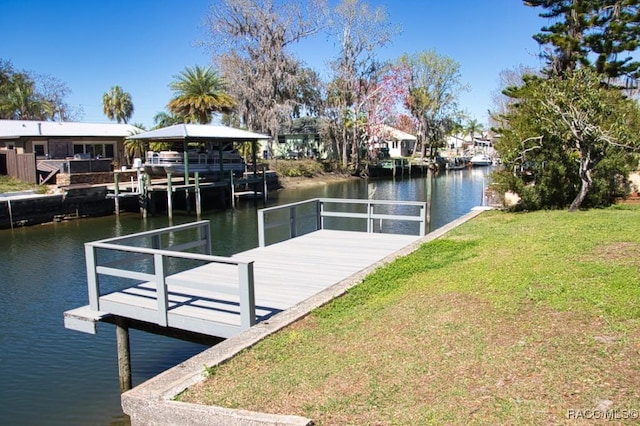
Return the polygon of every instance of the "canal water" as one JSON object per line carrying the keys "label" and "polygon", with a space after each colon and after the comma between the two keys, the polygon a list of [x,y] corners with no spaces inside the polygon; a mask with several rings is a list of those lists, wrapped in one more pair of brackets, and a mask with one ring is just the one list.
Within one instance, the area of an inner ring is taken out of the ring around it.
{"label": "canal water", "polygon": [[[160,215],[144,220],[136,214],[87,219],[0,231],[0,320],[3,328],[0,334],[0,425],[115,425],[126,424],[120,405],[114,325],[99,324],[97,336],[64,329],[62,312],[87,304],[86,278],[83,246],[85,242],[193,221],[196,217],[176,211],[172,222]],[[304,188],[287,189],[271,193],[268,207],[317,197],[366,198],[372,193],[374,199],[426,201],[428,181],[423,177],[397,180],[357,180]],[[435,229],[469,212],[471,208],[482,204],[482,188],[486,184],[488,167],[439,174],[432,179],[431,229]],[[131,330],[131,353],[134,386],[204,350],[205,346],[142,332]],[[202,218],[211,220],[212,244],[214,254],[225,256],[257,246],[257,214],[253,201],[242,201],[236,210],[206,212]]]}

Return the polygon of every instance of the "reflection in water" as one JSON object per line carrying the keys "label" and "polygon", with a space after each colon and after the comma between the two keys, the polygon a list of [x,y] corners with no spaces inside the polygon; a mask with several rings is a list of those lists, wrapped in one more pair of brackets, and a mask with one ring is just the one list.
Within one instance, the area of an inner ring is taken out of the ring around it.
{"label": "reflection in water", "polygon": [[[128,214],[0,231],[0,319],[4,327],[0,337],[0,377],[4,378],[0,391],[0,424],[94,425],[123,422],[120,404],[114,326],[100,323],[97,336],[64,329],[62,315],[63,311],[87,304],[86,277],[83,246],[86,242],[194,221],[196,217],[177,211],[171,223],[166,217],[159,216],[142,219],[138,214]],[[400,180],[358,180],[312,187],[278,191],[268,200],[270,206],[319,197],[427,201],[427,182],[425,178]],[[472,206],[481,204],[482,190],[486,169],[452,171],[432,178],[432,227],[436,228],[468,212]],[[203,350],[205,346],[131,330],[131,343],[134,386]],[[252,201],[243,201],[236,210],[208,212],[202,218],[210,220],[213,252],[218,255],[229,255],[258,246],[256,208]]]}

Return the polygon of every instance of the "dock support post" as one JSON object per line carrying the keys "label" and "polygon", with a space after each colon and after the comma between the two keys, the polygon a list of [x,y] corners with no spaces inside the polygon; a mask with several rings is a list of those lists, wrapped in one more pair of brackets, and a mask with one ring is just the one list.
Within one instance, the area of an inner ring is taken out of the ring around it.
{"label": "dock support post", "polygon": [[230,173],[230,184],[231,204],[231,208],[234,209],[235,209],[235,186],[233,172],[232,170]]}
{"label": "dock support post", "polygon": [[172,191],[172,175],[171,173],[167,173],[167,210],[168,218],[172,220],[172,196],[173,192]]}
{"label": "dock support post", "polygon": [[13,217],[12,212],[11,199],[8,199],[7,201],[9,218],[10,222],[11,229],[13,230]]}
{"label": "dock support post", "polygon": [[115,214],[119,215],[120,210],[119,205],[119,174],[118,172],[114,172],[114,184]]}
{"label": "dock support post", "polygon": [[196,212],[197,218],[201,218],[201,197],[199,181],[199,172],[195,172],[194,174],[195,192]]}
{"label": "dock support post", "polygon": [[262,167],[262,173],[263,193],[263,203],[265,207],[268,199],[268,190],[266,176],[266,172],[264,164]]}
{"label": "dock support post", "polygon": [[149,194],[149,183],[150,177],[146,172],[142,178],[142,191],[139,195],[139,201],[142,217],[146,219],[148,214]]}
{"label": "dock support post", "polygon": [[117,347],[118,365],[120,390],[122,394],[132,388],[132,380],[130,356],[129,328],[125,319],[120,317],[116,317],[116,331]]}
{"label": "dock support post", "polygon": [[187,170],[185,170],[185,180],[184,178],[185,186],[185,204],[187,212],[189,215],[191,213],[190,196],[189,186],[190,182],[190,177],[187,173]]}

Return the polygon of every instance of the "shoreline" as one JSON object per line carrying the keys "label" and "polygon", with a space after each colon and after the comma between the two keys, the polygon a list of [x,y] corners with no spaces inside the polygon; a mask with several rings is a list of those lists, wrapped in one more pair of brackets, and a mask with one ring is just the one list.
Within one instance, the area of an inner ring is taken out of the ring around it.
{"label": "shoreline", "polygon": [[362,179],[362,178],[348,174],[334,173],[323,173],[323,174],[310,177],[301,176],[299,177],[286,177],[278,176],[278,180],[280,183],[281,189],[289,189],[303,187],[307,187],[325,185],[337,182],[343,182],[351,180]]}
{"label": "shoreline", "polygon": [[[115,205],[113,199],[108,199],[106,185],[83,185],[62,191],[58,188],[53,192],[45,194],[37,194],[32,190],[15,192],[8,196],[0,197],[0,230],[8,230],[13,228],[48,224],[56,222],[109,215],[114,214]],[[278,176],[276,185],[270,189],[272,190],[303,188],[325,185],[362,178],[348,174],[334,173],[324,173],[311,177],[286,177]]]}

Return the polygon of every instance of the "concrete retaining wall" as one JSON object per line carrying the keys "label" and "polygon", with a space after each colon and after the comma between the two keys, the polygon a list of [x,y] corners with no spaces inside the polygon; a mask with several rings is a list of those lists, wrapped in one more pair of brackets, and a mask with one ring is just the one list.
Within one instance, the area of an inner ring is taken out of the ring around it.
{"label": "concrete retaining wall", "polygon": [[50,195],[27,195],[12,197],[0,198],[0,229],[6,229],[19,226],[24,226],[45,223],[68,218],[108,215],[114,213],[114,201],[106,198],[106,188],[102,187],[71,188],[62,194]]}

